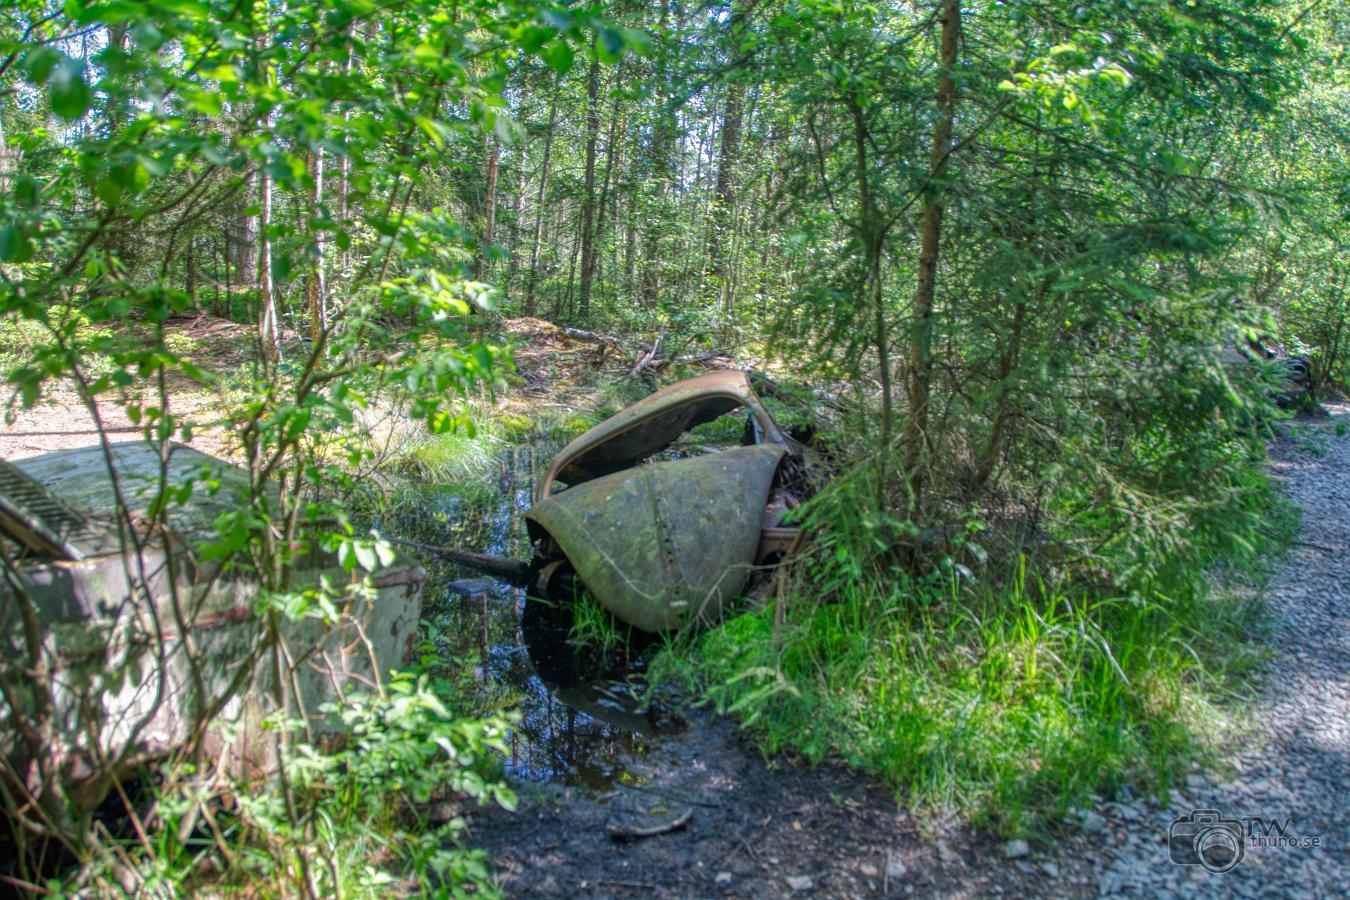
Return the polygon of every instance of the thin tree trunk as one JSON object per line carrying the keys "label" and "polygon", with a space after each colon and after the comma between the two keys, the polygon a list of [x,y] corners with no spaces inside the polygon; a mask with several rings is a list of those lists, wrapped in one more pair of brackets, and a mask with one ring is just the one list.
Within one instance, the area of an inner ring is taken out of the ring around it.
{"label": "thin tree trunk", "polygon": [[942,221],[944,210],[942,180],[946,172],[955,112],[956,88],[953,76],[961,33],[961,0],[942,0],[942,18],[940,56],[942,69],[936,99],[938,115],[933,134],[928,181],[924,188],[922,225],[914,306],[914,319],[910,343],[909,414],[905,431],[904,465],[909,487],[909,508],[912,516],[917,516],[921,508],[924,483],[926,433],[931,389],[932,361],[932,329]]}
{"label": "thin tree trunk", "polygon": [[886,504],[894,413],[890,350],[889,322],[886,313],[882,288],[881,267],[885,238],[882,220],[871,187],[868,154],[868,133],[862,108],[854,97],[848,100],[854,127],[853,137],[857,186],[860,204],[858,230],[864,253],[864,294],[872,308],[874,332],[872,336],[877,355],[882,397],[877,505],[883,508]]}
{"label": "thin tree trunk", "polygon": [[193,303],[195,311],[200,315],[202,311],[197,296],[197,279],[195,253],[196,235],[189,234],[185,250],[185,291]]}
{"label": "thin tree trunk", "polygon": [[633,215],[630,211],[626,225],[626,236],[624,254],[624,287],[626,297],[631,298],[634,293],[634,277],[636,257],[637,230]]}
{"label": "thin tree trunk", "polygon": [[712,215],[712,226],[709,231],[709,300],[721,299],[724,311],[723,337],[726,342],[731,338],[734,319],[734,297],[728,274],[731,228],[734,217],[734,174],[739,152],[743,87],[739,84],[731,84],[723,112]]}
{"label": "thin tree trunk", "polygon": [[[240,286],[248,287],[257,285],[258,259],[258,251],[260,244],[258,217],[253,214],[241,215],[239,223],[241,235],[235,249],[236,253],[235,268]],[[249,173],[245,191],[246,200],[244,204],[245,209],[253,205],[254,199],[260,197],[259,173],[255,170]]]}
{"label": "thin tree trunk", "polygon": [[569,261],[568,276],[565,293],[561,297],[561,304],[555,304],[553,318],[556,319],[560,316],[562,311],[570,308],[571,300],[577,267],[577,258],[581,237],[578,233],[574,238],[572,247],[569,253]]}
{"label": "thin tree trunk", "polygon": [[[611,197],[611,187],[616,156],[617,139],[620,120],[620,92],[615,91],[611,110],[611,117],[607,137],[605,168],[598,203],[598,214],[595,227],[595,242],[601,241],[606,223],[606,215]],[[615,71],[615,80],[621,83],[623,65],[621,60]],[[594,254],[592,264],[593,271],[598,271],[598,254]]]}
{"label": "thin tree trunk", "polygon": [[[323,230],[314,230],[314,256],[306,287],[307,304],[310,321],[311,338],[317,343],[327,325],[326,285],[325,280],[325,240]],[[307,158],[308,172],[311,180],[310,193],[308,200],[308,213],[311,223],[320,215],[323,198],[324,164],[322,150],[317,148],[310,151]]]}
{"label": "thin tree trunk", "polygon": [[213,314],[218,317],[222,316],[220,269],[221,265],[221,255],[219,242],[213,240],[211,244],[211,261],[216,276],[212,278],[213,292],[212,306]]}
{"label": "thin tree trunk", "polygon": [[486,172],[485,223],[483,245],[476,264],[477,277],[481,280],[490,266],[486,260],[486,254],[495,240],[497,193],[497,188],[500,158],[500,143],[495,135],[490,139],[490,144]]}
{"label": "thin tree trunk", "polygon": [[512,200],[511,207],[512,213],[507,231],[506,246],[510,248],[511,254],[505,281],[509,289],[514,287],[518,278],[521,258],[515,251],[519,244],[519,236],[521,217],[524,207],[525,179],[522,166],[516,165],[515,189],[512,193]]}
{"label": "thin tree trunk", "polygon": [[278,361],[281,354],[278,313],[273,281],[270,237],[269,233],[272,215],[272,178],[263,170],[260,177],[260,205],[257,280],[259,287],[259,307],[258,326],[262,358],[266,363]]}
{"label": "thin tree trunk", "polygon": [[11,150],[5,137],[4,120],[4,111],[0,103],[0,193],[5,193],[9,191],[11,174],[17,167],[17,150]]}
{"label": "thin tree trunk", "polygon": [[[339,160],[335,194],[338,220],[345,229],[349,213],[348,199],[350,168],[350,154],[344,150]],[[354,47],[349,47],[344,67],[345,75],[350,76],[354,68]],[[339,255],[339,272],[345,271],[349,257],[349,250],[343,249]],[[350,111],[344,108],[342,117],[344,124],[349,121]],[[347,33],[349,43],[353,35],[353,27],[349,25]],[[343,276],[339,274],[339,279]]]}
{"label": "thin tree trunk", "polygon": [[594,265],[594,228],[596,195],[595,174],[599,124],[598,96],[599,78],[599,58],[597,48],[593,47],[587,81],[586,140],[581,239],[580,282],[579,315],[583,320],[589,317]]}
{"label": "thin tree trunk", "polygon": [[535,291],[537,283],[542,234],[545,217],[545,201],[557,111],[560,79],[555,78],[555,88],[550,103],[548,124],[546,130],[540,177],[535,205],[536,216],[530,261],[530,270],[527,276],[524,310],[526,315],[533,315],[535,307]]}
{"label": "thin tree trunk", "polygon": [[225,310],[224,317],[233,321],[233,280],[234,266],[233,262],[230,230],[228,226],[224,230],[224,244],[222,250],[222,261],[224,270],[225,286]]}

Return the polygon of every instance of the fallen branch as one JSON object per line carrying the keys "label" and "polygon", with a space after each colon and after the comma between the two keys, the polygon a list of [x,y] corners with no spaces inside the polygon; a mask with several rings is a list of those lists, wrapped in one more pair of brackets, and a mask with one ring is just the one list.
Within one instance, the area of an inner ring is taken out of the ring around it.
{"label": "fallen branch", "polygon": [[639,356],[638,360],[628,375],[629,378],[635,378],[639,376],[643,370],[649,367],[658,356],[664,342],[664,330],[662,330],[653,343],[643,354]]}
{"label": "fallen branch", "polygon": [[615,337],[568,326],[563,326],[559,329],[565,336],[577,339],[593,341],[617,347],[626,347],[628,342]]}
{"label": "fallen branch", "polygon": [[653,372],[657,372],[672,365],[687,365],[700,363],[720,358],[726,358],[726,354],[722,351],[708,351],[700,353],[684,355],[671,358],[656,359],[650,363],[649,367]]}
{"label": "fallen branch", "polygon": [[454,563],[520,585],[528,585],[532,578],[531,566],[526,562],[453,548],[439,547],[418,542],[385,536],[385,540],[395,544],[411,547]]}
{"label": "fallen branch", "polygon": [[608,833],[611,838],[617,841],[633,841],[663,834],[682,829],[686,826],[693,816],[693,808],[689,807],[672,821],[648,827],[634,827],[612,824],[608,826]]}

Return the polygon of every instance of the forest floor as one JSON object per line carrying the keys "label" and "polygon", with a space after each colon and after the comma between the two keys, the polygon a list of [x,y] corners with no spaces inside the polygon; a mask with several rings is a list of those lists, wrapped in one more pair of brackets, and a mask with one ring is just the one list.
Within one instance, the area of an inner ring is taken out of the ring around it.
{"label": "forest floor", "polygon": [[[694,709],[680,728],[662,731],[622,765],[629,775],[601,793],[556,785],[518,785],[522,806],[516,814],[492,807],[471,814],[469,842],[486,850],[507,897],[587,897],[956,896],[1339,896],[1350,881],[1350,443],[1326,424],[1302,424],[1273,445],[1271,469],[1304,514],[1300,541],[1280,564],[1268,585],[1274,658],[1255,694],[1250,742],[1229,755],[1223,772],[1193,775],[1163,803],[1125,793],[1080,812],[1077,824],[1041,840],[1004,842],[954,817],[907,809],[884,784],[837,765],[807,768],[788,758],[766,759],[731,721]],[[514,387],[502,408],[520,412],[548,406],[586,411],[596,405],[583,373],[632,362],[605,358],[605,348],[565,338],[554,326],[535,320],[512,320],[507,328],[519,346]],[[1251,816],[1286,822],[1293,842],[1316,838],[1319,846],[1246,847],[1245,860],[1224,876],[1169,861],[1168,828],[1191,810],[1215,810],[1250,829]],[[0,430],[0,458],[17,458],[93,443],[97,433],[73,390],[60,389]],[[248,336],[203,323],[177,325],[222,367],[233,366]],[[210,422],[221,399],[192,384],[174,388],[175,408]],[[687,814],[683,827],[637,840],[615,840],[609,830],[665,826]],[[133,440],[140,430],[111,406],[104,417],[114,440]],[[192,441],[200,450],[228,456],[224,432],[206,426]],[[1336,420],[1350,423],[1350,404],[1327,404]]]}
{"label": "forest floor", "polygon": [[[99,428],[72,383],[68,380],[46,385],[38,402],[31,409],[20,409],[17,404],[9,411],[14,421],[0,425],[0,459],[15,460],[55,451],[85,447],[98,442]],[[211,316],[191,320],[177,320],[166,326],[171,343],[208,371],[224,373],[241,366],[250,355],[251,328]],[[172,376],[167,384],[173,414],[199,424],[191,444],[200,451],[224,457],[229,455],[229,441],[220,423],[222,395],[180,376]],[[132,422],[114,394],[101,395],[97,407],[104,434],[114,443],[140,439],[143,427]],[[13,346],[0,349],[0,371],[23,360],[23,347]],[[3,402],[10,398],[0,398],[0,416],[5,412]],[[157,405],[157,401],[146,396],[145,401]]]}

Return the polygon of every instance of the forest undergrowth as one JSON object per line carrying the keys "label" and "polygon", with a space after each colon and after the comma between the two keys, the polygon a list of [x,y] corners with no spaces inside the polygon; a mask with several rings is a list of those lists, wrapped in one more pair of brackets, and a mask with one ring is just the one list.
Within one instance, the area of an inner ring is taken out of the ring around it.
{"label": "forest undergrowth", "polygon": [[[1259,438],[1234,438],[1224,451],[1232,463],[1211,509],[1195,503],[1174,535],[1150,534],[1144,517],[1135,518],[1137,545],[1112,540],[1104,522],[1069,534],[1051,522],[1028,530],[1024,522],[987,522],[969,516],[962,531],[929,556],[919,577],[894,552],[911,537],[904,524],[874,512],[875,472],[864,464],[844,473],[801,511],[813,541],[779,596],[669,650],[653,664],[654,678],[691,686],[720,712],[735,716],[768,753],[816,763],[833,759],[875,774],[914,807],[959,815],[1007,836],[1041,836],[1123,789],[1162,796],[1189,773],[1212,767],[1251,727],[1244,701],[1267,660],[1263,578],[1298,528],[1297,513],[1267,482]],[[1071,547],[1103,548],[1087,555]]]}

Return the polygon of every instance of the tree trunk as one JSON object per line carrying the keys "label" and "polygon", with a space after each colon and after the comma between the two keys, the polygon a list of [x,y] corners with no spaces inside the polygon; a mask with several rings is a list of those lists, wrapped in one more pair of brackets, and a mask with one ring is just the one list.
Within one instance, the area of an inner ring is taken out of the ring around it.
{"label": "tree trunk", "polygon": [[[213,288],[212,307],[213,314],[218,317],[222,317],[221,288],[221,268],[222,258],[219,242],[212,240],[211,245],[211,263],[214,274],[212,281]],[[227,260],[224,265],[228,266]]]}
{"label": "tree trunk", "polygon": [[[238,282],[241,287],[257,286],[258,260],[258,251],[260,244],[258,217],[252,214],[241,214],[239,221],[240,236],[234,248],[236,252],[235,267],[238,277]],[[260,195],[259,174],[256,170],[249,172],[246,183],[244,209],[249,208]]]}
{"label": "tree trunk", "polygon": [[565,292],[561,295],[559,302],[554,304],[553,319],[559,318],[562,312],[570,308],[571,301],[577,268],[577,257],[581,237],[578,233],[574,238],[569,254],[569,260],[568,275]]}
{"label": "tree trunk", "polygon": [[[616,151],[621,112],[620,105],[620,92],[615,90],[611,110],[610,125],[607,135],[605,168],[598,200],[598,213],[595,226],[594,242],[599,242],[603,235],[606,222],[606,215],[611,199],[611,188],[616,157]],[[622,60],[615,69],[615,81],[622,84],[623,63]],[[592,265],[593,277],[598,268],[598,254],[593,253]]]}
{"label": "tree trunk", "polygon": [[5,137],[4,120],[4,111],[0,104],[0,194],[7,193],[10,189],[10,180],[12,172],[17,168],[17,150],[11,150]]}
{"label": "tree trunk", "polygon": [[586,140],[582,214],[579,306],[579,315],[583,320],[589,317],[594,265],[594,230],[596,195],[595,172],[599,125],[598,95],[599,81],[599,59],[597,47],[593,47],[587,81]]}
{"label": "tree trunk", "polygon": [[224,317],[233,321],[233,274],[234,270],[230,230],[228,226],[223,231],[222,261],[225,286],[225,296]]}
{"label": "tree trunk", "polygon": [[266,363],[278,361],[281,354],[278,313],[273,281],[270,237],[269,233],[272,213],[272,180],[265,170],[260,174],[260,205],[257,280],[260,289],[258,325],[262,360]]}
{"label": "tree trunk", "polygon": [[490,140],[490,144],[486,172],[485,221],[483,243],[477,262],[477,277],[480,281],[490,266],[486,260],[486,255],[495,240],[498,174],[500,161],[500,142],[494,135]]}
{"label": "tree trunk", "polygon": [[860,206],[858,232],[864,252],[864,271],[863,294],[872,308],[874,333],[872,337],[877,355],[879,378],[882,390],[882,403],[880,427],[880,443],[877,502],[879,508],[886,506],[889,475],[889,466],[894,417],[889,328],[882,287],[881,268],[885,239],[882,219],[871,188],[868,155],[868,133],[862,108],[856,98],[849,97],[849,106],[853,121],[853,137],[857,188]]}
{"label": "tree trunk", "polygon": [[523,169],[518,163],[515,170],[516,176],[514,190],[512,191],[511,216],[508,227],[505,245],[510,248],[511,254],[505,281],[508,290],[513,289],[518,279],[521,257],[515,250],[519,245],[519,236],[521,217],[524,206],[524,195],[526,187]]}
{"label": "tree trunk", "polygon": [[193,303],[195,311],[200,315],[202,311],[197,296],[197,279],[195,253],[196,237],[190,233],[186,243],[185,254],[185,291]]}
{"label": "tree trunk", "polygon": [[917,516],[921,508],[924,480],[926,436],[932,373],[932,324],[942,221],[944,210],[942,181],[946,171],[954,122],[956,91],[953,75],[961,33],[961,0],[942,0],[942,19],[940,53],[941,71],[936,100],[937,114],[930,154],[930,170],[923,192],[923,213],[912,331],[910,341],[909,416],[905,431],[904,467],[909,487],[909,507],[911,516]]}
{"label": "tree trunk", "polygon": [[738,158],[742,113],[743,87],[739,84],[731,84],[725,103],[720,139],[708,252],[709,261],[709,300],[721,299],[724,313],[723,341],[730,341],[734,322],[734,297],[728,275],[732,227],[735,213],[734,204],[734,172]]}
{"label": "tree trunk", "polygon": [[535,291],[537,283],[541,244],[545,214],[545,200],[558,104],[559,80],[555,78],[555,88],[550,102],[548,123],[546,130],[540,176],[535,205],[535,222],[530,261],[530,268],[527,278],[524,310],[526,315],[533,315],[535,307]]}
{"label": "tree trunk", "polygon": [[[340,156],[336,182],[334,189],[336,201],[337,218],[342,228],[346,229],[349,212],[348,196],[350,172],[350,153],[345,150]],[[349,47],[344,66],[344,72],[349,78],[354,68],[355,47]],[[339,280],[343,277],[341,273],[345,272],[349,257],[349,249],[339,251]],[[350,110],[345,108],[342,115],[344,124],[350,120]],[[353,26],[349,25],[347,31],[348,42],[352,41],[354,31]]]}
{"label": "tree trunk", "polygon": [[[323,230],[314,230],[314,254],[306,288],[306,294],[312,339],[317,343],[327,325],[326,285],[325,280],[325,243]],[[311,182],[308,203],[308,214],[311,224],[319,217],[323,200],[324,165],[322,150],[317,148],[310,151],[307,157],[307,167]]]}

